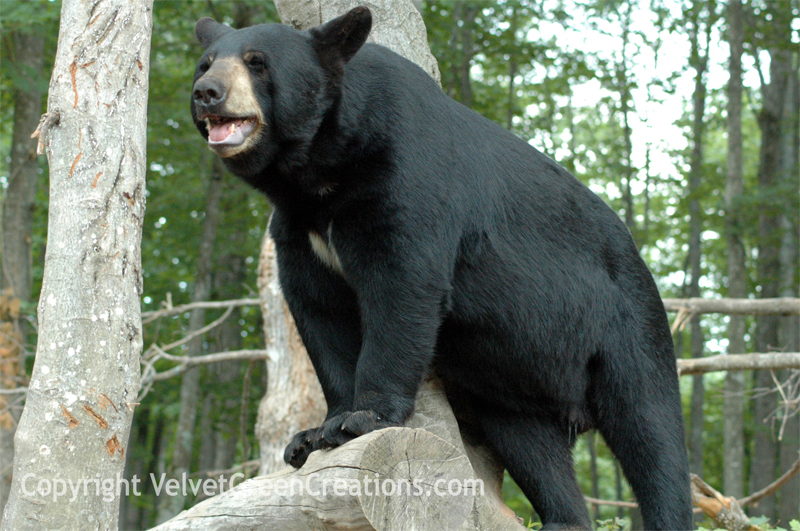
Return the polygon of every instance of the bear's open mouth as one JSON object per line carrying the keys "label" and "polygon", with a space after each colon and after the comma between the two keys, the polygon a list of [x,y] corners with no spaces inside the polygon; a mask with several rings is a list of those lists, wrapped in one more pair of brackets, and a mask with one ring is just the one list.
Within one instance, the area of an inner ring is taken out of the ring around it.
{"label": "bear's open mouth", "polygon": [[209,135],[208,142],[210,146],[238,146],[244,143],[248,136],[254,131],[257,120],[255,116],[246,118],[238,117],[229,117],[214,115],[208,115],[203,118],[205,118]]}

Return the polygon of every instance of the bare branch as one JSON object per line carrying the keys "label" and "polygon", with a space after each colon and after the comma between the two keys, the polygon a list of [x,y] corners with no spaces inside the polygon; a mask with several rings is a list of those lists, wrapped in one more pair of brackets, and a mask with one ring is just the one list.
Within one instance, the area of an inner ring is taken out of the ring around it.
{"label": "bare branch", "polygon": [[19,388],[7,389],[0,389],[0,395],[6,394],[10,395],[12,394],[25,393],[29,392],[27,387],[17,387]]}
{"label": "bare branch", "polygon": [[[698,500],[696,494],[692,502],[702,509],[714,509],[706,513],[713,518],[721,516],[719,512],[722,508],[730,510],[740,507],[755,504],[764,498],[772,494],[782,487],[791,478],[800,471],[800,457],[784,474],[774,482],[762,489],[744,498],[737,500],[725,497],[709,486],[700,478],[693,474],[692,481],[695,487],[705,496],[720,503],[708,504]],[[604,500],[584,496],[587,503],[594,505],[603,505],[630,508],[635,508],[639,505],[634,502]]]}
{"label": "bare branch", "polygon": [[602,505],[618,507],[631,508],[637,508],[638,504],[635,502],[618,501],[597,499],[587,496],[583,496],[586,502],[592,505]]}
{"label": "bare branch", "polygon": [[[184,344],[190,341],[194,338],[207,332],[220,325],[229,317],[235,306],[229,306],[224,314],[211,323],[200,329],[193,331],[185,336],[181,339],[165,346],[159,348],[156,350],[165,351],[170,350],[176,347]],[[144,357],[148,357],[152,354],[148,354]]]}
{"label": "bare branch", "polygon": [[257,470],[260,466],[261,462],[260,459],[254,459],[240,464],[228,469],[212,470],[201,471],[191,474],[193,476],[197,476],[204,475],[208,477],[216,477],[223,476],[228,477],[237,472],[245,472],[246,476],[250,471]]}
{"label": "bare branch", "polygon": [[[775,314],[780,315],[800,315],[800,298],[783,298],[766,299],[705,299],[701,298],[679,299],[662,299],[667,312],[678,312],[682,309],[690,313],[719,313],[726,314],[759,315]],[[259,299],[253,298],[244,298],[225,301],[207,301],[190,303],[173,307],[169,304],[164,309],[142,312],[143,324],[149,323],[159,318],[178,314],[195,309],[218,309],[231,307],[252,306],[259,306]]]}
{"label": "bare branch", "polygon": [[691,474],[692,503],[703,513],[715,522],[717,527],[734,531],[761,531],[759,527],[752,525],[737,499],[730,497],[726,497],[705,482],[697,475]]}
{"label": "bare branch", "polygon": [[143,324],[149,323],[159,318],[178,314],[195,309],[218,309],[231,307],[254,306],[259,306],[259,299],[255,298],[247,298],[245,299],[239,299],[224,301],[205,301],[186,304],[173,307],[170,305],[166,308],[154,311],[142,312]]}
{"label": "bare branch", "polygon": [[782,487],[791,478],[800,471],[800,458],[793,463],[792,467],[774,482],[762,489],[746,497],[739,500],[739,505],[744,506],[754,504],[758,502],[762,499],[772,494]]}
{"label": "bare branch", "polygon": [[677,360],[678,371],[681,376],[711,372],[749,370],[763,370],[796,369],[800,368],[800,353],[752,353],[753,354],[718,355],[693,359],[681,359]]}
{"label": "bare branch", "polygon": [[756,299],[708,299],[700,298],[678,299],[662,299],[667,312],[681,312],[682,310],[691,314],[718,313],[732,315],[800,315],[800,298],[780,297],[782,298]]}
{"label": "bare branch", "polygon": [[152,382],[165,380],[182,374],[192,367],[196,366],[235,360],[265,360],[270,358],[268,350],[238,350],[193,357],[175,356],[161,352],[151,363],[161,359],[172,361],[176,361],[181,364],[166,371],[158,373],[145,374],[142,379],[143,385],[148,384]]}

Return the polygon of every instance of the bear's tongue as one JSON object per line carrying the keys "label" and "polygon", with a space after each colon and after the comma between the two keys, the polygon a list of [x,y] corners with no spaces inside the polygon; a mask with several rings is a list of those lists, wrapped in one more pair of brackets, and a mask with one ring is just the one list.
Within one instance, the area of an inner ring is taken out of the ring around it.
{"label": "bear's tongue", "polygon": [[238,145],[242,143],[252,131],[254,127],[254,121],[251,119],[237,119],[219,124],[211,124],[208,129],[209,133],[209,144],[216,145]]}

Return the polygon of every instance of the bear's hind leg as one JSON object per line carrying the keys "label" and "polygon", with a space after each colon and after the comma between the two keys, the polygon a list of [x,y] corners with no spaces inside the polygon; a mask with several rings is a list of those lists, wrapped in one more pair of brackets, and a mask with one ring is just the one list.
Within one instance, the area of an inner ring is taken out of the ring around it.
{"label": "bear's hind leg", "polygon": [[549,420],[508,413],[499,415],[495,413],[482,412],[480,421],[485,437],[500,455],[508,471],[526,495],[543,522],[543,530],[592,530],[591,523],[584,499],[575,478],[572,456],[572,444],[574,440],[567,425],[560,426]]}
{"label": "bear's hind leg", "polygon": [[669,530],[674,531],[692,529],[692,513],[690,496],[688,466],[684,437],[683,420],[677,386],[668,379],[675,378],[674,373],[650,379],[647,386],[628,383],[615,383],[605,382],[596,387],[597,409],[596,420],[599,431],[618,460],[640,506],[645,527],[649,530]]}

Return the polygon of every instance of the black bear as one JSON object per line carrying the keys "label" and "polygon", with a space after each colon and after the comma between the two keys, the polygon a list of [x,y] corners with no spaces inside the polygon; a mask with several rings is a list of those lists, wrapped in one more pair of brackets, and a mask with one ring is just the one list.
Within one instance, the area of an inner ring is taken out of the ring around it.
{"label": "black bear", "polygon": [[205,50],[194,75],[191,110],[198,129],[232,172],[267,195],[275,208],[269,230],[276,244],[280,284],[323,388],[329,410],[322,426],[296,435],[286,450],[285,461],[299,468],[313,450],[335,447],[372,430],[402,425],[413,411],[415,394],[426,372],[434,369],[444,381],[451,400],[463,404],[538,512],[546,529],[592,528],[574,473],[571,452],[577,434],[596,427],[619,460],[639,502],[647,529],[690,529],[692,519],[682,413],[671,334],[658,290],[630,235],[615,213],[573,176],[524,141],[447,97],[422,69],[384,47],[365,43],[371,28],[371,13],[363,6],[308,32],[273,23],[236,30],[206,18],[197,21],[196,34]]}

